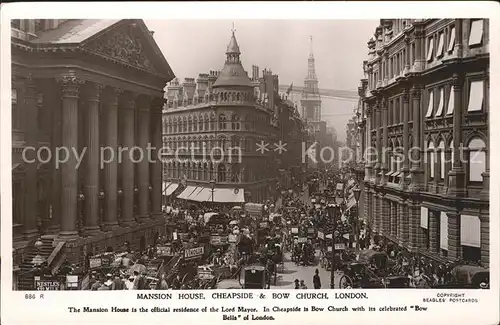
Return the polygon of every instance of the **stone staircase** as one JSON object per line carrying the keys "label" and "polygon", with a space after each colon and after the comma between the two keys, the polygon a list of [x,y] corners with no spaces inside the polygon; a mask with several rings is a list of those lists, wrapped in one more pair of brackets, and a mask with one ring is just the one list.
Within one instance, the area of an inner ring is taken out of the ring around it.
{"label": "stone staircase", "polygon": [[42,236],[41,240],[43,244],[39,251],[32,245],[27,250],[23,257],[22,262],[20,266],[20,275],[18,279],[18,290],[35,290],[35,286],[32,272],[34,265],[32,261],[35,256],[39,253],[46,261],[49,257],[54,249],[52,245],[54,236]]}

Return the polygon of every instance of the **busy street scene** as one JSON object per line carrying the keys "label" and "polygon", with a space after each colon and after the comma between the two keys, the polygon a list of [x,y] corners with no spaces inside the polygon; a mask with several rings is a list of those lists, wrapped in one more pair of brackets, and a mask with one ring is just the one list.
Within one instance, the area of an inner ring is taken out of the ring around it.
{"label": "busy street scene", "polygon": [[[490,289],[489,161],[489,19],[391,19],[320,22],[278,21],[177,21],[49,19],[12,20],[12,176],[13,290],[184,290],[217,289],[385,289],[408,288]],[[343,36],[343,29],[357,30]]]}

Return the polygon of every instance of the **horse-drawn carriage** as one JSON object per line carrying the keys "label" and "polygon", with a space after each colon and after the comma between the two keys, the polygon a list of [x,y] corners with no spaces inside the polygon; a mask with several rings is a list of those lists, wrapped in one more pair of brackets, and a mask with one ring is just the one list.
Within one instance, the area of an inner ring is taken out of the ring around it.
{"label": "horse-drawn carriage", "polygon": [[485,289],[489,288],[490,284],[490,274],[488,269],[479,266],[473,265],[458,265],[453,268],[450,273],[451,277],[451,281],[445,284],[435,286],[435,288],[464,289],[464,288],[471,289]]}
{"label": "horse-drawn carriage", "polygon": [[386,278],[391,265],[390,261],[386,253],[370,250],[360,251],[356,261],[348,264],[344,267],[344,273],[339,282],[339,288],[385,288],[386,284],[384,278]]}

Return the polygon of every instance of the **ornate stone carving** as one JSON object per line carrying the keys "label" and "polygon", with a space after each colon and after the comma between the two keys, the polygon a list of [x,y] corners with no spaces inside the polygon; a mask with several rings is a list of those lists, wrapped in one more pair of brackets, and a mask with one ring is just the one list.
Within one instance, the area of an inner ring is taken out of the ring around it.
{"label": "ornate stone carving", "polygon": [[64,75],[56,78],[57,82],[61,85],[63,97],[78,97],[79,93],[80,86],[84,84],[85,84],[86,80],[73,76]]}
{"label": "ornate stone carving", "polygon": [[403,103],[409,103],[409,93],[408,89],[405,88],[403,91]]}
{"label": "ornate stone carving", "polygon": [[452,85],[454,89],[461,89],[462,85],[463,85],[463,76],[462,76],[459,74],[454,74],[452,80]]}
{"label": "ornate stone carving", "polygon": [[118,29],[111,31],[95,41],[91,46],[91,49],[106,56],[119,60],[124,61],[132,65],[151,71],[155,71],[153,65],[146,55],[142,42],[140,33],[137,28],[131,27],[127,29],[123,27]]}
{"label": "ornate stone carving", "polygon": [[417,87],[413,87],[411,90],[413,100],[414,99],[420,99],[421,97],[421,89]]}

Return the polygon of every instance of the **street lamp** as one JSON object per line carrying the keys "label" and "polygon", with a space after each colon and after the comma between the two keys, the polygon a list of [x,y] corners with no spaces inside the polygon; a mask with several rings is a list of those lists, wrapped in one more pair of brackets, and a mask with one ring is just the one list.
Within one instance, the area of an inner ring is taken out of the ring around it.
{"label": "street lamp", "polygon": [[212,209],[214,205],[214,197],[215,185],[216,183],[214,179],[213,178],[210,182],[211,188],[211,193],[212,205]]}
{"label": "street lamp", "polygon": [[357,246],[358,244],[358,242],[357,242],[359,234],[358,224],[359,222],[359,200],[361,191],[359,187],[357,187],[353,189],[353,191],[354,197],[356,201],[356,216],[354,228],[354,240],[356,243]]}

